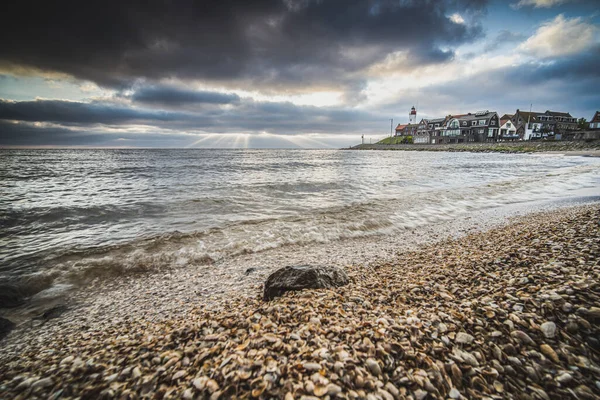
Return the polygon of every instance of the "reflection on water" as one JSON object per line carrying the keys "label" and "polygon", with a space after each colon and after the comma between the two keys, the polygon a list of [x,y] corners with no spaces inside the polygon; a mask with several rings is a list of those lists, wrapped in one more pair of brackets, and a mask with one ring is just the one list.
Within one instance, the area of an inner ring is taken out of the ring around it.
{"label": "reflection on water", "polygon": [[132,270],[143,270],[190,263],[209,263],[223,257],[297,243],[325,242],[352,237],[398,233],[403,229],[453,218],[472,211],[512,203],[573,196],[576,191],[586,188],[600,195],[600,159],[556,156],[455,153],[300,150],[195,150],[0,150],[0,277],[5,280],[26,279],[41,282],[40,287],[55,283]]}

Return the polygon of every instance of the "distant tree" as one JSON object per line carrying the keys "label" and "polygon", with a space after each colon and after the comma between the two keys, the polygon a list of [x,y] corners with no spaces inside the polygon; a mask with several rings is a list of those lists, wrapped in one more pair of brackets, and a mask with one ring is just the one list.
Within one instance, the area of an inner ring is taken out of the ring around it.
{"label": "distant tree", "polygon": [[578,121],[578,128],[584,130],[590,129],[589,128],[589,124],[586,120],[585,118],[580,118]]}

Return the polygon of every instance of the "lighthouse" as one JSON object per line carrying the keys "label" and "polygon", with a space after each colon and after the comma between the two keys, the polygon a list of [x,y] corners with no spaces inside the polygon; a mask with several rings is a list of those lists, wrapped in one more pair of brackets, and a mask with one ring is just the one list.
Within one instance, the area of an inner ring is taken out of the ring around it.
{"label": "lighthouse", "polygon": [[416,115],[417,113],[415,108],[414,105],[411,109],[409,116],[409,124],[416,124]]}

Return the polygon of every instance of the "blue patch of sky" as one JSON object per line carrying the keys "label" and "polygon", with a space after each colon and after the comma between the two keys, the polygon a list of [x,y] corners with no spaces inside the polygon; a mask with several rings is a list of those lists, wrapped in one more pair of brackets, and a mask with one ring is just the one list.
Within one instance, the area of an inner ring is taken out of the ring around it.
{"label": "blue patch of sky", "polygon": [[106,95],[107,93],[97,88],[89,90],[82,90],[81,87],[82,82],[77,83],[66,80],[54,79],[49,79],[41,77],[18,77],[0,74],[0,97],[7,100],[24,101],[33,100],[37,98],[58,99],[77,101],[82,101],[94,97]]}
{"label": "blue patch of sky", "polygon": [[[537,8],[530,6],[526,6],[516,9],[510,4],[516,4],[518,0],[511,1],[499,0],[494,0],[490,4],[486,14],[482,18],[481,23],[484,28],[484,34],[478,40],[460,47],[460,53],[469,57],[475,54],[481,54],[488,45],[495,40],[500,32],[506,30],[516,34],[524,35],[524,40],[533,35],[542,24],[556,18],[559,14],[563,14],[565,18],[582,18],[596,24],[600,18],[600,10],[597,3],[593,2],[574,1],[557,5],[547,8]],[[521,42],[514,42],[500,43],[494,50],[498,53],[509,51],[516,48]]]}

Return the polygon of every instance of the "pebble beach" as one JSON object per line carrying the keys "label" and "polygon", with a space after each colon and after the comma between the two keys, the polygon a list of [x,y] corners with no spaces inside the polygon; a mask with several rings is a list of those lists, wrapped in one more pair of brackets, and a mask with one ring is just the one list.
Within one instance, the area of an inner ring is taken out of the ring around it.
{"label": "pebble beach", "polygon": [[13,334],[0,344],[0,398],[214,398],[296,398],[441,399],[445,398],[594,399],[600,396],[599,338],[600,304],[600,209],[597,204],[564,208],[514,219],[508,224],[452,237],[366,265],[345,265],[351,283],[341,288],[289,292],[270,302],[263,301],[260,285],[250,285],[247,291],[218,302],[218,306],[207,307],[191,299],[186,311],[167,318],[146,318],[115,313],[112,323],[70,323],[66,315],[21,335]]}

